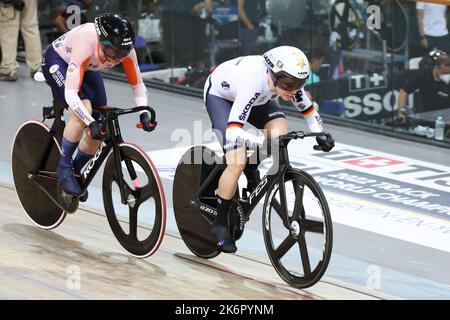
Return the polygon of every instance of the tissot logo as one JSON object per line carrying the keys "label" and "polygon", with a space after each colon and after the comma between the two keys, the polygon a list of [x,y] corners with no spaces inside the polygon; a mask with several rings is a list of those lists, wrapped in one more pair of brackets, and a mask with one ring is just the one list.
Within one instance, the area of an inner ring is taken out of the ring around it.
{"label": "tissot logo", "polygon": [[245,107],[242,113],[239,117],[239,119],[244,122],[247,116],[249,111],[253,104],[257,99],[260,95],[260,93],[256,93],[254,97],[252,98],[251,99]]}

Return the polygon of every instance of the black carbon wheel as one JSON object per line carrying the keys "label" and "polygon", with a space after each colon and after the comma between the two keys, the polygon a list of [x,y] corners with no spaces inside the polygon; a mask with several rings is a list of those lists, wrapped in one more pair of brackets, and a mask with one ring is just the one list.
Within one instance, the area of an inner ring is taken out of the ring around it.
{"label": "black carbon wheel", "polygon": [[280,190],[280,180],[276,180],[270,188],[265,200],[263,211],[263,231],[266,248],[272,264],[281,278],[291,285],[297,288],[307,288],[318,282],[326,271],[332,252],[332,222],[327,202],[324,195],[319,186],[311,176],[304,172],[290,167],[285,175],[284,185],[286,192],[286,201],[290,226],[294,227],[294,231],[285,228],[282,222],[282,200]]}
{"label": "black carbon wheel", "polygon": [[[121,143],[120,148],[123,177],[126,193],[127,204],[122,204],[120,195],[119,180],[116,168],[114,156],[112,152],[106,161],[103,178],[103,197],[105,212],[112,231],[123,248],[132,255],[139,258],[145,258],[156,252],[163,238],[166,224],[166,209],[164,193],[159,175],[147,154],[138,147],[129,143]],[[127,161],[137,173],[137,179],[132,180],[130,176],[130,169],[127,165]]]}
{"label": "black carbon wheel", "polygon": [[50,129],[43,123],[39,121],[32,120],[25,123],[18,129],[13,143],[12,152],[12,174],[16,191],[22,206],[33,223],[41,228],[49,230],[58,227],[64,220],[67,214],[52,201],[47,192],[51,194],[56,200],[57,194],[57,185],[56,170],[60,157],[57,140],[53,138],[53,144],[48,155],[47,162],[43,164],[42,170],[38,171],[38,178],[41,185],[45,188],[46,192],[44,191],[31,179],[28,176],[38,162],[42,147],[48,138]]}
{"label": "black carbon wheel", "polygon": [[[175,217],[178,229],[185,244],[194,254],[200,257],[208,259],[216,257],[220,252],[216,246],[216,242],[211,233],[211,227],[212,221],[208,221],[200,212],[199,210],[191,206],[191,201],[194,193],[198,191],[202,183],[215,166],[219,162],[219,158],[215,155],[213,151],[203,146],[197,146],[191,148],[184,154],[179,163],[176,170],[173,187],[173,204]],[[210,184],[212,186],[206,190],[201,196],[201,201],[209,204],[215,207],[214,201],[215,197],[214,192],[221,174],[220,172]]]}

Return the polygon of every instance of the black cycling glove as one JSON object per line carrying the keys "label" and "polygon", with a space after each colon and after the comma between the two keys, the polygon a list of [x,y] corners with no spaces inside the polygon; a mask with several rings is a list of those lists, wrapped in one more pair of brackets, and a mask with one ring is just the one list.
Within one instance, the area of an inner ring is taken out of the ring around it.
{"label": "black cycling glove", "polygon": [[142,125],[143,130],[149,132],[153,131],[156,127],[157,123],[156,121],[152,122],[151,121],[151,120],[148,113],[146,112],[140,114],[140,121]]}
{"label": "black cycling glove", "polygon": [[331,135],[325,135],[321,136],[317,136],[316,139],[317,142],[320,147],[321,150],[325,152],[328,152],[334,148],[335,144],[335,142]]}
{"label": "black cycling glove", "polygon": [[90,134],[92,139],[97,140],[102,140],[106,137],[106,133],[102,130],[99,124],[95,121],[94,121],[89,124]]}

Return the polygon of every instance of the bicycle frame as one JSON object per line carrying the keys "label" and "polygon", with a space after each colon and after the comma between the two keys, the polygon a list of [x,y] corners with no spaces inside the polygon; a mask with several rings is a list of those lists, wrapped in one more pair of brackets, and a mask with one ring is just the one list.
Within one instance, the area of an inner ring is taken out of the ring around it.
{"label": "bicycle frame", "polygon": [[[127,201],[125,194],[125,189],[123,181],[123,175],[121,163],[122,160],[119,146],[123,141],[118,120],[118,116],[141,111],[146,110],[151,112],[151,120],[153,123],[155,116],[154,110],[149,107],[134,107],[136,108],[125,109],[109,108],[105,113],[104,120],[101,122],[106,125],[107,138],[103,141],[92,158],[87,164],[85,169],[79,179],[79,183],[83,193],[84,193],[111,150],[113,151],[118,177],[118,181],[121,197],[121,202],[126,205]],[[124,160],[131,179],[134,180],[138,177],[132,165],[130,160]]]}
{"label": "bicycle frame", "polygon": [[[153,109],[149,107],[138,107],[126,109],[110,108],[109,107],[102,110],[102,128],[106,128],[106,134],[107,138],[102,141],[100,146],[97,150],[92,159],[87,163],[86,168],[78,179],[83,194],[86,191],[91,182],[112,149],[114,156],[118,177],[118,181],[121,197],[121,202],[126,205],[125,187],[123,181],[123,176],[121,162],[122,161],[119,146],[123,141],[117,116],[146,110],[151,113],[151,121],[153,122],[155,118],[155,113]],[[54,115],[46,115],[44,109],[44,119],[56,118],[51,128],[47,143],[43,144],[41,151],[40,156],[35,168],[30,173],[30,177],[43,191],[47,193],[54,202],[59,205],[57,198],[50,194],[40,182],[40,180],[51,179],[55,179],[55,177],[40,170],[44,165],[53,146],[55,136],[60,143],[65,126],[65,123],[62,117],[63,114],[61,105],[57,105],[54,100]],[[137,175],[130,161],[125,159],[126,165],[132,180],[136,179]]]}
{"label": "bicycle frame", "polygon": [[[315,133],[293,132],[279,138],[279,159],[278,163],[275,162],[269,170],[269,172],[277,171],[273,174],[264,176],[258,185],[249,196],[247,201],[241,199],[237,199],[243,208],[246,220],[248,220],[251,214],[260,201],[266,194],[275,181],[279,180],[280,203],[283,221],[283,225],[290,230],[291,226],[288,215],[286,193],[284,183],[285,172],[291,167],[288,154],[287,146],[292,139],[323,135],[325,133]],[[201,186],[198,192],[194,194],[191,205],[199,210],[205,216],[213,221],[215,216],[217,216],[217,210],[214,208],[200,201],[200,196],[205,190],[217,175],[225,169],[227,165],[224,163],[216,165],[212,171]],[[257,156],[256,153],[252,156]]]}
{"label": "bicycle frame", "polygon": [[[240,199],[239,198],[239,202],[242,206],[244,210],[244,216],[248,219],[251,213],[257,205],[262,198],[264,197],[268,190],[269,186],[284,173],[290,165],[288,164],[284,164],[275,175],[265,175],[255,189],[250,195],[247,201]],[[209,175],[198,191],[193,197],[191,204],[193,206],[200,210],[200,211],[211,219],[218,214],[216,209],[200,201],[200,196],[202,192],[206,189],[214,178],[221,172],[226,168],[226,164],[217,165]],[[283,210],[287,207],[282,206]]]}

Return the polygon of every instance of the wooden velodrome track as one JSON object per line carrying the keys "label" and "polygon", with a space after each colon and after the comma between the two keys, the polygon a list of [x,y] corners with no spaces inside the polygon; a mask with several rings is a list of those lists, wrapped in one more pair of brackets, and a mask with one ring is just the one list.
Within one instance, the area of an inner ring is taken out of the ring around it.
{"label": "wooden velodrome track", "polygon": [[313,287],[306,290],[298,290],[288,286],[280,279],[271,265],[258,260],[245,253],[239,252],[235,255],[222,254],[212,260],[199,259],[191,254],[178,235],[167,233],[158,251],[151,257],[141,260],[129,256],[120,246],[112,234],[105,216],[88,208],[80,209],[73,215],[68,215],[65,221],[57,229],[50,231],[43,230],[33,225],[22,208],[12,186],[0,184],[0,299],[184,299],[277,299],[388,299],[393,298],[383,294],[354,286],[325,277]]}

